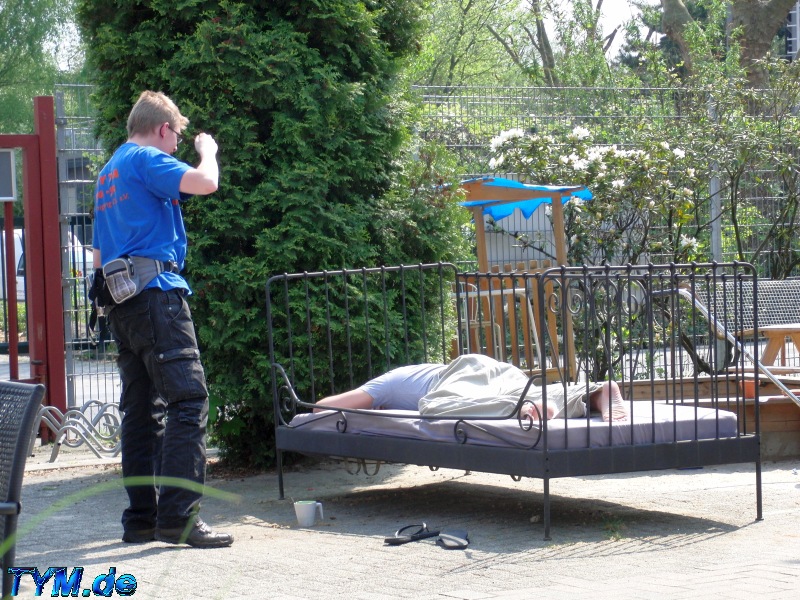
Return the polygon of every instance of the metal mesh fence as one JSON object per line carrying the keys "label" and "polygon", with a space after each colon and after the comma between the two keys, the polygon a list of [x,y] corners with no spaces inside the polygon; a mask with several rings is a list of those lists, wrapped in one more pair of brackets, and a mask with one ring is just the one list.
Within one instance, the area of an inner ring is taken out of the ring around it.
{"label": "metal mesh fence", "polygon": [[[668,88],[522,88],[417,86],[413,89],[421,106],[419,130],[423,138],[441,142],[458,156],[464,177],[499,176],[515,178],[513,174],[495,172],[491,165],[490,139],[504,131],[515,128],[530,132],[546,133],[557,128],[583,126],[592,129],[597,144],[615,144],[621,148],[629,145],[630,131],[645,122],[690,131],[689,108],[707,104],[706,93]],[[767,247],[757,264],[761,276],[772,276],[778,251],[767,234],[776,217],[782,186],[767,169],[744,174],[740,188],[744,193],[740,199],[748,208],[739,223],[746,257],[767,240]],[[526,222],[487,223],[487,234],[497,248],[490,262],[496,265],[513,264],[519,260],[540,260],[548,257],[537,248],[553,246],[543,207]],[[739,257],[731,235],[732,222],[724,215],[721,224],[723,243],[719,260],[735,260]],[[654,262],[671,260],[671,256],[652,256]],[[700,215],[701,219],[710,220],[710,215]]]}
{"label": "metal mesh fence", "polygon": [[[510,128],[542,132],[561,127],[581,125],[604,133],[596,142],[626,145],[630,129],[645,120],[672,126],[683,126],[688,118],[688,106],[701,101],[695,93],[667,88],[634,89],[588,88],[504,88],[472,86],[468,87],[415,87],[414,91],[420,106],[420,136],[440,141],[457,154],[464,177],[493,175],[489,166],[491,138]],[[81,405],[91,400],[114,401],[118,396],[118,378],[114,361],[114,348],[106,331],[91,332],[87,329],[88,309],[84,276],[92,269],[86,251],[91,241],[91,206],[96,168],[104,154],[93,134],[93,110],[90,100],[92,86],[64,85],[56,88],[60,190],[63,222],[62,245],[64,252],[65,325],[67,336],[67,367],[69,406]],[[488,232],[499,265],[548,258],[536,248],[552,246],[548,221],[541,212],[535,213],[528,224],[505,221]],[[752,173],[745,188],[748,202],[759,215],[755,222],[740,225],[748,229],[746,250],[763,242],[781,188],[778,182],[770,181],[768,173]],[[758,265],[761,275],[770,276],[770,252],[766,252],[763,264]],[[735,258],[735,248],[723,245],[722,261]],[[654,261],[666,260],[670,257],[652,257]],[[721,227],[732,227],[726,220]]]}
{"label": "metal mesh fence", "polygon": [[440,140],[458,154],[467,176],[485,175],[491,171],[489,164],[489,141],[503,130],[517,128],[527,131],[546,132],[560,126],[584,125],[590,127],[603,122],[602,131],[615,132],[615,137],[600,138],[598,142],[625,145],[625,130],[641,120],[680,122],[685,117],[687,104],[696,98],[690,93],[677,93],[674,89],[660,88],[637,89],[631,88],[537,88],[455,87],[417,86],[413,89],[421,107],[421,132],[424,138]]}
{"label": "metal mesh fence", "polygon": [[115,361],[114,346],[102,320],[93,331],[89,328],[90,306],[87,296],[88,289],[86,277],[94,270],[91,253],[93,192],[98,165],[104,154],[93,133],[94,111],[90,101],[92,86],[82,85],[62,85],[56,87],[55,96],[61,223],[63,296],[66,350],[67,394],[67,406],[83,406],[90,402],[108,403],[117,401],[119,394],[119,384]]}

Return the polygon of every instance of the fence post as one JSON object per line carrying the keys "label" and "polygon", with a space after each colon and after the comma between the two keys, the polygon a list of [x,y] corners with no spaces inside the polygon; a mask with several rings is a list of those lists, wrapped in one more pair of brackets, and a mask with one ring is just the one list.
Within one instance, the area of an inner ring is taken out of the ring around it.
{"label": "fence post", "polygon": [[54,107],[53,97],[49,96],[34,97],[34,133],[38,140],[38,155],[29,157],[29,162],[38,162],[38,194],[26,195],[24,209],[28,234],[26,238],[26,277],[30,297],[29,330],[31,376],[46,384],[47,390],[47,403],[62,411],[66,411],[66,400],[61,269],[60,261],[44,260],[45,256],[60,256],[59,206]]}
{"label": "fence post", "polygon": [[[718,170],[718,163],[714,160],[711,165],[712,175],[709,182],[710,202],[711,253],[711,256],[714,261],[722,262],[723,253],[722,248],[722,216],[720,192],[720,182]],[[712,121],[716,122],[717,119],[715,106],[713,102],[713,97],[709,97],[709,116]]]}

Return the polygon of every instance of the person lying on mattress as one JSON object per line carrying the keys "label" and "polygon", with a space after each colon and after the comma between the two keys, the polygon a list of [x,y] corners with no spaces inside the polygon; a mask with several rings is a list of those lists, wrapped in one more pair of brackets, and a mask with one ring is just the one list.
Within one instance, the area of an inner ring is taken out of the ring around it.
{"label": "person lying on mattress", "polygon": [[[399,367],[375,378],[355,389],[317,401],[315,411],[331,408],[406,410],[418,411],[423,415],[442,416],[494,417],[508,415],[516,405],[530,377],[515,366],[481,354],[466,354],[456,358],[447,365],[426,363]],[[628,419],[627,409],[618,385],[613,380],[600,383],[556,383],[546,386],[548,419],[585,417],[587,409],[599,412],[604,421]],[[524,405],[522,410],[536,420],[543,414],[542,387],[532,384],[525,397],[530,403]]]}

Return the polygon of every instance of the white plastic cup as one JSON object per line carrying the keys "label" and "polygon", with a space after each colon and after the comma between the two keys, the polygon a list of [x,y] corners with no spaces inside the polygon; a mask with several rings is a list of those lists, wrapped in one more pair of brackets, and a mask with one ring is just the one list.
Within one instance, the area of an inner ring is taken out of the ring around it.
{"label": "white plastic cup", "polygon": [[314,525],[317,511],[319,512],[319,518],[323,520],[323,511],[322,504],[319,502],[311,500],[303,500],[294,502],[294,506],[298,524],[302,527],[310,527]]}

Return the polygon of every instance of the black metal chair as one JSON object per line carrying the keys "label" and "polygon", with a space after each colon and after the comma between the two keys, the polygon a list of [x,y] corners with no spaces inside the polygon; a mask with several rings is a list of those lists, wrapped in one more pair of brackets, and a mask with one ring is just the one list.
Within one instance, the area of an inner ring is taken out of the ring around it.
{"label": "black metal chair", "polygon": [[2,588],[3,598],[10,597],[13,579],[8,569],[14,565],[16,544],[16,533],[17,521],[21,508],[20,498],[25,465],[29,450],[30,438],[34,435],[33,426],[45,393],[45,386],[41,384],[33,384],[5,381],[0,381],[0,556],[2,556]]}

